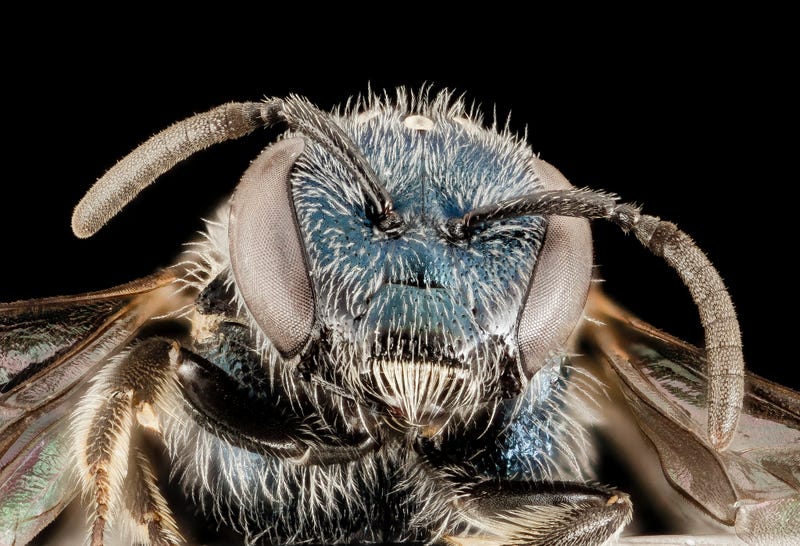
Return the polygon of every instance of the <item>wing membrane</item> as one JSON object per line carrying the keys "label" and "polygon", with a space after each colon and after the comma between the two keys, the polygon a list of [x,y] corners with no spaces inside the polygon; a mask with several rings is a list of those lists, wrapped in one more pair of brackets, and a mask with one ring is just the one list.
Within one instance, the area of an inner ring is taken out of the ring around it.
{"label": "wing membrane", "polygon": [[0,304],[0,379],[4,380],[0,389],[0,452],[5,451],[21,432],[33,417],[49,410],[96,366],[123,344],[144,322],[165,305],[164,298],[153,296],[156,291],[168,286],[175,278],[174,273],[169,270],[111,290],[70,297],[64,297]]}
{"label": "wing membrane", "polygon": [[81,295],[0,304],[0,543],[26,543],[57,516],[75,495],[75,486],[70,479],[69,467],[68,418],[75,402],[85,388],[87,378],[130,339],[148,319],[160,313],[174,311],[186,302],[171,285],[176,278],[175,270],[166,270],[149,277],[109,290]]}
{"label": "wing membrane", "polygon": [[706,442],[706,382],[704,352],[660,331],[628,314],[598,292],[592,292],[588,309],[588,315],[599,322],[587,323],[580,336],[587,349],[607,363],[614,371],[625,399],[640,429],[656,449],[664,474],[677,490],[723,524],[736,526],[741,535],[754,532],[781,520],[784,530],[800,524],[800,394],[751,374],[746,377],[744,407],[734,439],[726,450],[719,452]]}
{"label": "wing membrane", "polygon": [[68,411],[63,405],[55,411],[43,416],[26,430],[0,459],[0,544],[26,544],[43,528],[56,518],[77,493],[69,471],[69,450],[67,434],[68,421],[64,418]]}
{"label": "wing membrane", "polygon": [[50,298],[9,303],[0,303],[0,393],[7,393],[36,375],[49,374],[54,364],[63,361],[106,330],[108,326],[123,315],[130,303],[143,293],[150,292],[173,280],[174,276],[167,271],[109,290],[74,296]]}

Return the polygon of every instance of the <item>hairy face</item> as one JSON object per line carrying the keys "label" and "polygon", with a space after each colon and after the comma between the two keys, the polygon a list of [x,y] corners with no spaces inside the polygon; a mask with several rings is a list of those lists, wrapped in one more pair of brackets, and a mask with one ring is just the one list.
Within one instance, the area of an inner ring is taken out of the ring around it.
{"label": "hairy face", "polygon": [[541,187],[530,168],[531,153],[527,146],[508,134],[483,129],[466,117],[460,105],[451,106],[443,96],[410,116],[403,104],[391,107],[376,103],[359,113],[353,112],[335,119],[362,152],[388,191],[405,226],[401,233],[390,236],[376,228],[369,219],[363,194],[345,166],[319,146],[311,145],[297,162],[292,180],[294,204],[307,256],[326,351],[320,352],[316,362],[319,374],[367,403],[413,424],[427,424],[459,408],[473,409],[486,401],[518,394],[525,380],[517,359],[516,322],[545,233],[546,221],[538,216],[520,216],[477,227],[470,239],[455,241],[443,229],[447,220],[460,217],[476,207],[521,195]]}

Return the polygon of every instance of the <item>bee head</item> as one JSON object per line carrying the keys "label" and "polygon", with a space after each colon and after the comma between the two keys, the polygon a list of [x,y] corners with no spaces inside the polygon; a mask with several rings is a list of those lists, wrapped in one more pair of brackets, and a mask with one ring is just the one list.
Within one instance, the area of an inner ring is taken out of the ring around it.
{"label": "bee head", "polygon": [[313,359],[312,374],[362,402],[412,424],[425,425],[461,409],[471,410],[496,399],[516,396],[550,357],[559,356],[582,311],[591,275],[591,242],[587,220],[523,214],[484,223],[454,234],[451,222],[481,207],[535,191],[571,187],[555,169],[534,157],[526,144],[508,133],[485,128],[466,115],[462,104],[443,95],[429,102],[367,103],[334,118],[298,98],[286,103],[291,115],[303,119],[286,138],[265,150],[246,172],[232,200],[229,229],[230,256],[234,280],[250,316],[286,360]]}

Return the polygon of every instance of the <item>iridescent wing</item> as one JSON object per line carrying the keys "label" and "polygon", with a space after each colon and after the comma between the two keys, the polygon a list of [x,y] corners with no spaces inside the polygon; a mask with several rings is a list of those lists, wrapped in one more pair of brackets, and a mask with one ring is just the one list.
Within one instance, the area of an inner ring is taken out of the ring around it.
{"label": "iridescent wing", "polygon": [[57,516],[77,493],[69,472],[68,420],[72,406],[85,389],[87,379],[125,344],[150,317],[170,310],[176,303],[172,283],[176,277],[174,270],[166,270],[157,274],[110,290],[69,297],[60,297],[0,304],[0,544],[25,544]]}
{"label": "iridescent wing", "polygon": [[591,294],[587,313],[594,321],[587,322],[581,333],[583,349],[612,370],[617,384],[638,427],[656,450],[664,475],[672,487],[722,525],[734,528],[736,535],[749,543],[789,543],[800,539],[800,393],[751,374],[746,376],[744,406],[735,437],[727,449],[721,452],[715,450],[706,440],[706,381],[704,352],[662,332],[628,314],[596,290]]}

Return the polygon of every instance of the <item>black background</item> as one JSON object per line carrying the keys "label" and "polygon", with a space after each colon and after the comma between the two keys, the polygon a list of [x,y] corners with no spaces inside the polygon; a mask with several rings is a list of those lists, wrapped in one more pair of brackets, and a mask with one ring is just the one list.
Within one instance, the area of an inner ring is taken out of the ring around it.
{"label": "black background", "polygon": [[[140,277],[170,263],[212,210],[233,188],[248,163],[269,140],[267,132],[205,151],[168,173],[90,241],[75,240],[68,227],[71,210],[88,187],[114,163],[150,135],[173,122],[227,101],[301,93],[326,110],[354,94],[404,85],[416,90],[425,82],[463,92],[503,120],[510,114],[514,130],[527,130],[532,147],[576,184],[619,193],[626,200],[644,204],[644,211],[676,222],[706,250],[726,281],[740,315],[748,366],[769,378],[798,387],[794,325],[794,270],[786,261],[795,255],[795,204],[790,193],[798,178],[791,161],[796,155],[795,91],[788,87],[790,73],[797,69],[778,28],[779,15],[739,13],[733,20],[674,13],[661,27],[643,15],[635,27],[597,25],[587,34],[569,27],[543,36],[541,20],[516,27],[513,14],[486,21],[447,21],[453,35],[440,33],[445,23],[405,13],[391,30],[354,22],[324,34],[305,31],[304,14],[296,12],[291,20],[239,14],[235,20],[220,14],[216,26],[240,28],[236,41],[217,35],[215,25],[186,26],[180,36],[173,34],[181,23],[161,24],[124,33],[115,25],[98,24],[89,31],[52,18],[44,25],[34,19],[20,23],[29,40],[4,44],[4,157],[0,223],[0,301],[97,290]],[[615,228],[597,224],[596,260],[609,292],[649,322],[698,344],[703,336],[692,302],[673,271]],[[28,47],[37,40],[44,49]]]}

